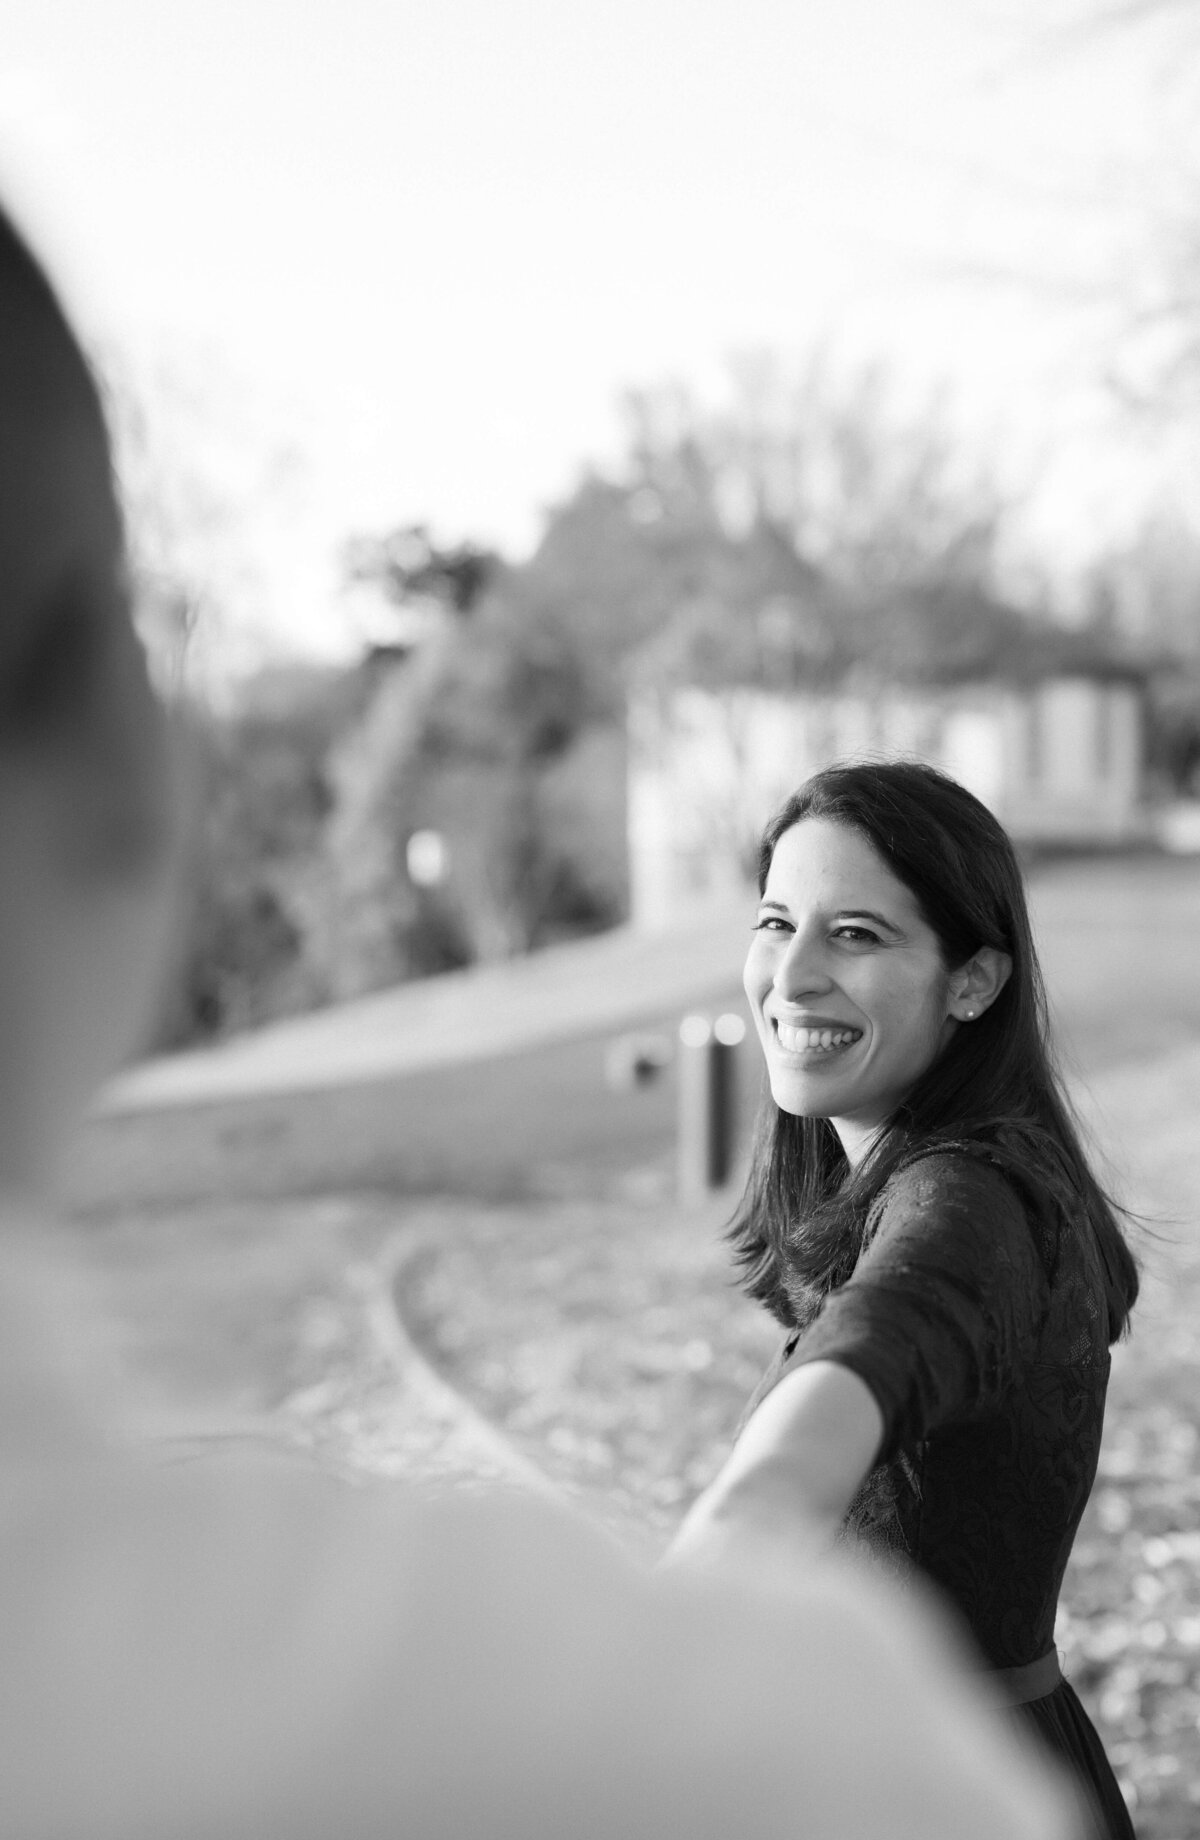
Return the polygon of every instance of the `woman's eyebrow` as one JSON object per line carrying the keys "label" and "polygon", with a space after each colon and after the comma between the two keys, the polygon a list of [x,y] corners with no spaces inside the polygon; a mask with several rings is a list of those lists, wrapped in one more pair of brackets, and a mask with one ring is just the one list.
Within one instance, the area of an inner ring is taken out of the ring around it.
{"label": "woman's eyebrow", "polygon": [[902,929],[877,911],[855,907],[840,910],[837,916],[838,920],[863,919],[897,937],[902,937]]}
{"label": "woman's eyebrow", "polygon": [[[903,937],[903,929],[883,915],[874,910],[856,907],[849,907],[837,911],[833,917],[840,922],[851,920],[864,920],[897,938]],[[786,903],[770,898],[762,898],[757,906],[759,911],[770,911],[784,915],[790,915],[790,910]]]}

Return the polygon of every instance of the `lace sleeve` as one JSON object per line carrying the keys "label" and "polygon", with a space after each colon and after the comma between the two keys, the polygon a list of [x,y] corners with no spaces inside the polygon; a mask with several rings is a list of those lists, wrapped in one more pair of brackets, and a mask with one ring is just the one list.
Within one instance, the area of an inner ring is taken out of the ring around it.
{"label": "lace sleeve", "polygon": [[850,1279],[830,1295],[814,1322],[799,1338],[782,1369],[830,1358],[850,1368],[868,1385],[884,1414],[885,1432],[879,1462],[944,1425],[971,1418],[997,1401],[1018,1377],[1035,1346],[1051,1300],[1049,1283],[1026,1211],[1013,1185],[990,1164],[961,1152],[927,1155],[893,1174],[876,1204],[869,1241]]}

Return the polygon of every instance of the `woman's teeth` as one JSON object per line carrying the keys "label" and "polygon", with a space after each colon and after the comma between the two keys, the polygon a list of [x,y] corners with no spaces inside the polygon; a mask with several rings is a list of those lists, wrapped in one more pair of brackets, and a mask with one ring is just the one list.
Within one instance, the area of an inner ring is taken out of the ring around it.
{"label": "woman's teeth", "polygon": [[813,1029],[792,1027],[777,1020],[776,1027],[779,1043],[788,1052],[825,1051],[849,1045],[861,1037],[861,1031],[850,1029]]}

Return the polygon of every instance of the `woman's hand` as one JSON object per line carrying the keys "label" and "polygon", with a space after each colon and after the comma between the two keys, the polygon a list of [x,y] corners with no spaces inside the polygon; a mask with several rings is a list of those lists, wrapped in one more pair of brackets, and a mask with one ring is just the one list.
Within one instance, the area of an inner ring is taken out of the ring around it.
{"label": "woman's hand", "polygon": [[883,1417],[871,1391],[852,1371],[833,1361],[818,1361],[790,1370],[758,1407],[721,1472],[694,1504],[661,1563],[673,1569],[678,1566],[739,1571],[745,1574],[804,1572],[832,1543],[855,1493],[872,1466],[882,1438]]}

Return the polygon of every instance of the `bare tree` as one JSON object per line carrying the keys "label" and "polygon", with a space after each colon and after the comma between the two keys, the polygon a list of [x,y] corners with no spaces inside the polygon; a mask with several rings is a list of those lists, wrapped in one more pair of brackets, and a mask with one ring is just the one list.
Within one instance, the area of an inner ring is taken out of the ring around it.
{"label": "bare tree", "polygon": [[636,492],[676,517],[714,520],[735,533],[766,522],[785,532],[797,553],[857,591],[869,593],[918,581],[991,582],[1009,500],[981,463],[971,458],[952,426],[950,397],[942,388],[906,408],[885,365],[866,363],[848,376],[836,372],[827,352],[820,349],[796,369],[769,351],[744,353],[730,361],[728,398],[718,407],[704,407],[677,385],[631,394],[626,401],[631,479]]}

